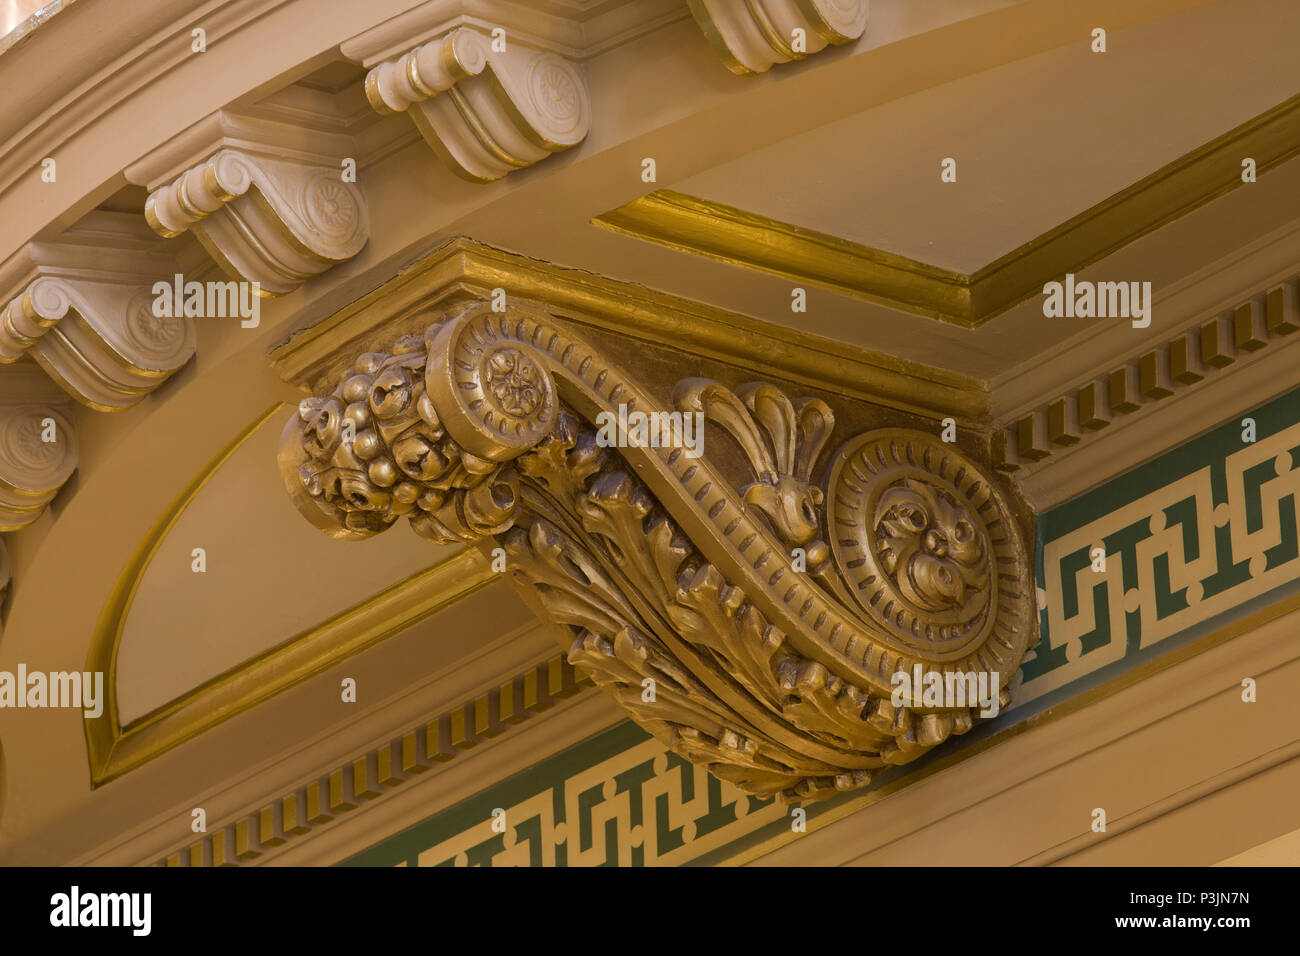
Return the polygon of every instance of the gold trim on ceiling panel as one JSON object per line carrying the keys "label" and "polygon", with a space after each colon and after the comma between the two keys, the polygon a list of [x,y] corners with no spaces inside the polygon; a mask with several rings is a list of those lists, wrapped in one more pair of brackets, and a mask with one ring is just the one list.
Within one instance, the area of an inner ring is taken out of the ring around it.
{"label": "gold trim on ceiling panel", "polygon": [[1040,292],[1045,283],[1088,266],[1242,185],[1242,158],[1253,157],[1259,175],[1300,154],[1300,96],[1294,97],[1177,159],[1148,176],[967,276],[838,237],[664,188],[594,218],[592,224],[681,251],[813,285],[967,328],[975,328]]}
{"label": "gold trim on ceiling panel", "polygon": [[1137,182],[977,271],[973,276],[973,300],[978,325],[1041,291],[1043,284],[1091,265],[1155,230],[1190,213],[1242,185],[1242,159],[1253,158],[1259,175],[1300,154],[1300,95],[1291,98],[1179,158]]}
{"label": "gold trim on ceiling panel", "polygon": [[187,740],[415,624],[496,579],[484,555],[470,547],[375,594],[361,602],[196,687],[152,712],[122,727],[117,698],[117,654],[125,623],[136,593],[155,554],[178,519],[216,473],[269,420],[288,407],[279,401],[243,430],[205,466],[156,522],[124,569],[105,606],[91,643],[85,670],[105,673],[106,703],[101,717],[84,719],[92,787],[99,786],[143,764]]}
{"label": "gold trim on ceiling panel", "polygon": [[682,251],[828,289],[956,324],[970,325],[971,295],[969,277],[895,254],[721,204],[663,188],[594,219],[593,223],[611,230]]}
{"label": "gold trim on ceiling panel", "polygon": [[352,354],[347,343],[363,340],[392,310],[395,296],[401,303],[400,313],[414,317],[409,326],[393,331],[423,332],[419,317],[453,294],[466,294],[487,300],[498,287],[513,298],[530,299],[578,326],[618,331],[623,335],[718,360],[755,372],[918,414],[980,422],[986,419],[990,402],[984,384],[976,379],[732,312],[634,284],[523,257],[462,237],[448,241],[392,280],[315,325],[296,333],[269,353],[272,366],[286,382],[310,389],[324,379],[338,356]]}

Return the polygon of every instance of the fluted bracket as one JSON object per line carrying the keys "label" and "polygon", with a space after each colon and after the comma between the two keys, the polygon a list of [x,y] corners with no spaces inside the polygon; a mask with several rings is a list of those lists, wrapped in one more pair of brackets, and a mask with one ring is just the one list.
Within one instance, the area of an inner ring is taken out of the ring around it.
{"label": "fluted bracket", "polygon": [[532,49],[506,39],[504,50],[493,50],[492,39],[463,26],[372,69],[366,79],[366,92],[372,106],[381,113],[407,112],[433,149],[456,174],[475,182],[490,182],[581,142],[590,130],[591,110],[586,84],[580,69],[558,54]]}
{"label": "fluted bracket", "polygon": [[[520,590],[553,625],[570,656],[639,723],[678,753],[750,792],[804,800],[866,785],[878,769],[914,759],[1008,702],[1021,660],[1037,636],[1033,582],[1022,531],[1002,490],[980,465],[930,431],[885,427],[857,434],[837,434],[835,410],[823,399],[792,396],[769,382],[732,387],[710,379],[683,378],[666,405],[566,325],[544,311],[514,305],[502,314],[478,304],[445,316],[430,315],[427,331],[360,356],[330,394],[304,400],[282,433],[281,468],[293,501],[312,522],[337,538],[365,538],[404,518],[425,538],[503,549]],[[928,674],[973,689],[961,700],[895,696],[899,675]],[[623,427],[631,413],[646,415],[676,439],[648,440]],[[989,687],[989,698],[974,701],[974,683]]]}
{"label": "fluted bracket", "polygon": [[261,295],[282,295],[360,252],[369,238],[369,222],[363,195],[354,182],[345,181],[341,164],[323,157],[316,161],[296,155],[275,156],[236,148],[224,148],[149,195],[144,214],[153,231],[170,238],[191,230],[218,264],[232,277],[259,283]]}
{"label": "fluted bracket", "polygon": [[729,70],[740,75],[763,73],[777,64],[803,58],[821,51],[830,45],[840,45],[858,39],[865,30],[869,0],[688,0],[697,22]]}

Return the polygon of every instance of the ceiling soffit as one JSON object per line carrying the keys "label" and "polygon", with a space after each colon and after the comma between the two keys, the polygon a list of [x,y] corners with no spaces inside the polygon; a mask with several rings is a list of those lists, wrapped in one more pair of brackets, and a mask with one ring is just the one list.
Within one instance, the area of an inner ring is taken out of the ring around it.
{"label": "ceiling soffit", "polygon": [[1300,96],[1296,96],[1177,159],[1138,182],[967,275],[844,239],[664,188],[594,218],[593,224],[685,252],[818,286],[966,328],[976,328],[1043,290],[1044,284],[1081,270],[1123,247],[1244,184],[1242,157],[1253,158],[1258,176],[1300,154]]}

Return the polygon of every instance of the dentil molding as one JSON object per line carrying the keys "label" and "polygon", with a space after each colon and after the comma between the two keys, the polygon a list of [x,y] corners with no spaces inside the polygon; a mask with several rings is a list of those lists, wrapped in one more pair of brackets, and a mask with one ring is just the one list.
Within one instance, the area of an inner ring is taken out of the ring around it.
{"label": "dentil molding", "polygon": [[[1253,407],[1287,390],[1294,382],[1300,344],[1300,292],[1295,264],[1268,278],[1242,286],[1205,311],[1190,311],[1174,333],[1153,337],[1127,353],[1117,350],[1075,377],[1060,372],[1064,363],[1054,356],[1043,365],[1053,372],[1036,374],[1041,386],[1030,399],[994,417],[991,444],[995,469],[1014,475],[1019,492],[1040,512],[1150,458],[1152,450],[1178,444],[1222,420],[1226,411]],[[1187,287],[1187,299],[1164,306],[1172,311],[1205,295],[1195,283]],[[1244,270],[1241,261],[1223,274],[1236,277]],[[1019,386],[1035,377],[1032,373],[1017,380]],[[1275,237],[1273,247],[1285,248]]]}
{"label": "dentil molding", "polygon": [[366,94],[375,111],[385,114],[407,112],[434,152],[459,176],[475,182],[490,182],[582,142],[591,127],[591,102],[581,69],[559,54],[528,47],[506,35],[502,28],[495,37],[461,26],[372,69],[366,77]]}
{"label": "dentil molding", "polygon": [[729,70],[740,75],[763,73],[776,64],[788,62],[822,51],[830,45],[842,45],[858,39],[864,33],[868,12],[868,0],[689,0],[690,8],[699,26]]}
{"label": "dentil molding", "polygon": [[[479,303],[429,311],[424,332],[375,340],[286,423],[279,458],[291,499],[316,526],[341,539],[364,539],[406,518],[417,533],[437,542],[470,542],[497,555],[576,665],[648,731],[685,758],[750,792],[803,801],[866,785],[880,768],[913,760],[980,719],[974,701],[892,700],[896,673],[983,680],[1002,706],[1010,701],[1021,659],[1037,639],[1034,588],[1023,528],[1002,485],[956,446],[876,409],[873,428],[836,431],[837,416],[863,412],[760,381],[734,386],[696,376],[651,391],[565,321],[514,299],[503,313]],[[629,413],[692,416],[707,427],[699,447],[626,440],[612,448],[599,426]]]}

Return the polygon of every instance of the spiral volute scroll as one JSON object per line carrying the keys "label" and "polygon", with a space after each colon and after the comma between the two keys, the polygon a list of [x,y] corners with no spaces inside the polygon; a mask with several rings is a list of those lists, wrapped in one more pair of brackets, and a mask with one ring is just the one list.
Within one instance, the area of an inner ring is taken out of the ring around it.
{"label": "spiral volute scroll", "polygon": [[[304,514],[329,533],[346,539],[374,534],[404,517],[425,537],[505,550],[508,571],[563,634],[570,658],[649,732],[683,756],[750,792],[803,801],[866,785],[880,769],[914,759],[979,720],[982,703],[891,699],[900,673],[983,674],[999,706],[1008,703],[1013,676],[1036,635],[1032,582],[1020,527],[1005,494],[972,459],[929,433],[896,427],[840,438],[831,406],[760,381],[733,388],[708,379],[683,379],[666,407],[559,320],[543,312],[513,307],[501,314],[477,304],[431,324],[424,336],[403,336],[386,352],[364,353],[329,396],[306,399],[283,433],[281,459],[289,491]],[[619,412],[700,416],[709,440],[698,459],[679,447],[609,446],[598,425]],[[752,476],[737,486],[709,458],[718,442],[739,448]]]}
{"label": "spiral volute scroll", "polygon": [[950,444],[916,430],[886,429],[859,435],[838,452],[829,470],[828,519],[836,562],[861,610],[901,646],[940,659],[958,657],[983,646],[998,632],[1031,626],[1030,590],[1012,570],[1027,568],[1027,556],[1008,505],[992,479]]}

